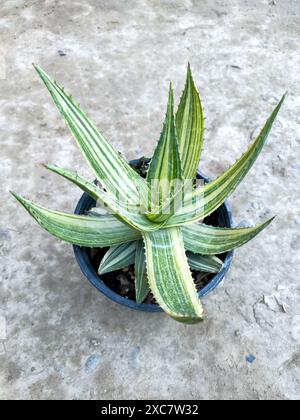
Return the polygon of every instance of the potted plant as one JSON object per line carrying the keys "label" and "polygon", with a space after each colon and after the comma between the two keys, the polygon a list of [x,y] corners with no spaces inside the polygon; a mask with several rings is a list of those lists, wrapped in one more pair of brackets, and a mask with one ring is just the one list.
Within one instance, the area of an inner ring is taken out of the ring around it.
{"label": "potted plant", "polygon": [[[35,66],[58,108],[68,124],[81,150],[97,178],[96,182],[90,182],[73,171],[46,164],[46,168],[64,177],[78,186],[85,192],[76,209],[75,215],[50,210],[12,192],[16,198],[44,229],[57,237],[74,245],[75,254],[83,272],[97,288],[116,301],[136,309],[156,311],[163,310],[177,321],[193,324],[203,320],[203,309],[200,298],[216,287],[223,278],[231,262],[233,249],[246,243],[270,224],[273,219],[255,227],[233,228],[230,209],[225,203],[226,198],[234,191],[249,171],[261,151],[285,97],[280,101],[257,138],[243,156],[221,176],[211,182],[197,172],[203,141],[204,121],[202,104],[189,65],[186,83],[176,115],[174,115],[173,89],[170,84],[168,105],[163,130],[151,160],[143,159],[129,163],[113,148],[69,95],[39,67]],[[120,294],[116,285],[123,283],[128,288],[128,296]],[[204,185],[198,186],[196,180],[201,178],[205,181]],[[95,203],[102,203],[102,209]]]}

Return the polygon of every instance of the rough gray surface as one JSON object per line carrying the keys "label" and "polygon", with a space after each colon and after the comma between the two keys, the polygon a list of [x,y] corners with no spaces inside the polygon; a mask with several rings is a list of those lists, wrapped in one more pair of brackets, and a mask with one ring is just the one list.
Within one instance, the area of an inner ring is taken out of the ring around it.
{"label": "rough gray surface", "polygon": [[[1,202],[0,237],[0,399],[29,399],[181,398],[204,399],[295,399],[300,397],[300,302],[299,289],[300,216],[299,212],[300,154],[299,48],[300,4],[298,0],[175,0],[171,1],[135,0],[128,2],[112,0],[58,1],[2,0],[0,8],[0,123],[1,143],[0,198]],[[173,80],[178,98],[184,81],[186,63],[190,61],[205,104],[207,132],[202,169],[211,176],[221,173],[244,151],[282,94],[289,89],[289,96],[264,152],[251,173],[230,200],[237,222],[257,223],[275,214],[279,215],[272,226],[252,243],[237,251],[233,266],[224,285],[204,301],[207,314],[206,322],[195,327],[183,326],[160,314],[147,314],[130,311],[108,300],[89,285],[74,261],[71,247],[56,240],[38,227],[7,193],[12,189],[56,209],[71,211],[80,195],[79,190],[41,168],[40,163],[48,162],[75,169],[92,178],[72,138],[31,66],[32,61],[39,63],[67,87],[81,103],[109,139],[129,158],[150,155],[160,132],[166,101],[169,78]],[[262,299],[275,293],[287,306],[286,314],[272,297]],[[252,364],[245,360],[250,354],[256,358]]]}

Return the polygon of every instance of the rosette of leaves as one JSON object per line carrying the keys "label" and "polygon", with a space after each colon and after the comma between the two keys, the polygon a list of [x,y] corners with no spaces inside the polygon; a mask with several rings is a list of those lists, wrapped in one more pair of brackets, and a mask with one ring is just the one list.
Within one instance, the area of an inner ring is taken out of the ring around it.
{"label": "rosette of leaves", "polygon": [[[89,165],[99,181],[97,185],[74,172],[47,164],[46,168],[62,176],[76,185],[111,211],[105,214],[94,211],[87,215],[74,215],[48,209],[14,193],[15,197],[43,228],[55,236],[70,243],[89,248],[110,247],[99,267],[99,272],[104,273],[124,267],[130,264],[135,263],[136,299],[141,303],[150,289],[157,302],[166,313],[177,321],[193,324],[203,320],[203,310],[190,269],[213,273],[220,270],[222,263],[216,256],[245,244],[269,225],[272,219],[255,227],[241,228],[225,228],[208,226],[201,221],[218,209],[243,180],[262,150],[275,119],[284,101],[284,96],[273,112],[260,133],[248,150],[222,175],[204,186],[191,188],[182,201],[177,199],[184,189],[174,186],[174,180],[180,180],[182,185],[195,178],[203,145],[204,120],[202,104],[189,65],[186,83],[176,115],[174,111],[173,89],[170,84],[168,105],[163,129],[146,174],[140,176],[105,138],[76,102],[57,82],[53,80],[39,67],[34,66],[48,89],[54,101],[67,123]],[[150,186],[154,180],[162,183],[154,204]]]}

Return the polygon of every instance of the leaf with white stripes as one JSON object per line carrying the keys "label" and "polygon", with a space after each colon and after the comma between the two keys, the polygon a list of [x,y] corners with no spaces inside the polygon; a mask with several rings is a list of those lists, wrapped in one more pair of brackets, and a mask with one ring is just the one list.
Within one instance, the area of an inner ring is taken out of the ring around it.
{"label": "leaf with white stripes", "polygon": [[194,179],[197,171],[201,154],[203,144],[204,124],[204,119],[203,110],[200,97],[192,76],[190,65],[188,65],[186,84],[180,102],[176,116],[176,126],[182,167],[183,177],[185,179]]}
{"label": "leaf with white stripes", "polygon": [[[167,111],[163,128],[160,138],[153,156],[151,160],[147,176],[147,180],[151,189],[151,210],[147,217],[154,221],[163,221],[171,215],[169,214],[162,214],[159,210],[162,203],[170,202],[170,208],[172,205],[172,198],[176,192],[176,188],[178,188],[178,183],[182,178],[181,164],[176,133],[174,111],[174,102],[172,84],[170,84],[169,97]],[[181,182],[179,182],[179,186],[181,189]]]}
{"label": "leaf with white stripes", "polygon": [[160,138],[153,156],[151,160],[147,176],[147,181],[156,180],[166,180],[170,182],[176,179],[181,179],[182,177],[181,162],[178,148],[178,144],[175,125],[174,108],[174,101],[172,84],[170,84],[167,110],[163,129]]}
{"label": "leaf with white stripes", "polygon": [[129,266],[129,265],[133,264],[135,258],[137,242],[136,241],[128,244],[123,244],[110,248],[106,253],[101,262],[98,270],[99,274],[103,274],[119,270]]}
{"label": "leaf with white stripes", "polygon": [[107,215],[96,217],[91,217],[64,213],[47,209],[24,198],[12,192],[13,195],[25,208],[43,228],[53,235],[67,242],[81,246],[88,247],[106,247],[130,242],[140,238],[140,233],[127,225],[121,222],[114,215]]}
{"label": "leaf with white stripes", "polygon": [[181,228],[184,240],[185,248],[190,251],[204,255],[212,255],[221,254],[230,251],[243,245],[252,239],[265,229],[274,219],[273,218],[262,224],[254,227],[242,228],[225,228],[209,226],[204,224],[196,223],[190,225],[184,226]]}
{"label": "leaf with white stripes", "polygon": [[206,273],[218,273],[221,269],[223,265],[223,262],[218,258],[214,256],[211,256],[196,254],[192,252],[188,252],[187,255],[189,265],[191,269],[201,272]]}
{"label": "leaf with white stripes", "polygon": [[36,70],[48,89],[54,101],[70,128],[81,150],[98,179],[110,195],[115,196],[117,191],[123,201],[128,201],[134,203],[146,202],[148,198],[148,188],[145,180],[140,177],[130,166],[126,161],[111,144],[110,145],[93,123],[68,94],[38,66],[34,66]]}
{"label": "leaf with white stripes", "polygon": [[93,198],[97,200],[98,199],[110,208],[118,218],[127,223],[134,228],[141,231],[149,231],[159,229],[161,224],[151,222],[142,212],[138,204],[136,205],[121,201],[117,198],[115,198],[108,194],[93,183],[80,176],[75,172],[52,165],[45,165],[45,167],[55,173],[64,177],[79,187]]}
{"label": "leaf with white stripes", "polygon": [[176,226],[202,219],[214,212],[239,185],[251,168],[259,155],[266,141],[275,120],[285,99],[285,94],[268,120],[260,134],[245,154],[220,177],[201,188],[196,189],[186,196],[182,207],[178,209],[176,214],[172,216],[166,221],[165,226]]}
{"label": "leaf with white stripes", "polygon": [[203,309],[197,294],[195,285],[190,270],[185,252],[182,236],[179,228],[162,229],[154,232],[148,232],[143,234],[145,244],[147,269],[148,279],[150,288],[155,298],[164,311],[173,318],[180,322],[193,324],[199,322],[203,319]]}
{"label": "leaf with white stripes", "polygon": [[137,242],[136,252],[135,257],[135,278],[136,300],[139,305],[144,301],[150,291],[149,286],[147,275],[146,261],[144,245],[143,240]]}

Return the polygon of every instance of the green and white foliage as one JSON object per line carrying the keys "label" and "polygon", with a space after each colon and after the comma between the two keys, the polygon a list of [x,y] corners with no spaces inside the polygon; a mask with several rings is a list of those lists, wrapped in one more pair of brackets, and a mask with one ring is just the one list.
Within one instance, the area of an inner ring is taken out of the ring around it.
{"label": "green and white foliage", "polygon": [[[168,315],[180,322],[195,324],[203,319],[203,308],[196,291],[191,269],[204,273],[216,273],[222,268],[222,262],[216,255],[224,253],[245,244],[267,227],[273,219],[255,227],[243,228],[220,228],[205,225],[202,220],[219,208],[245,177],[261,152],[285,97],[280,101],[256,139],[243,156],[218,178],[202,187],[196,187],[194,183],[203,145],[204,119],[201,100],[193,78],[190,66],[188,66],[186,84],[176,113],[174,113],[174,101],[172,85],[170,85],[168,105],[163,128],[146,176],[140,176],[105,138],[76,102],[57,82],[53,80],[40,67],[34,66],[48,89],[56,105],[69,127],[77,143],[98,181],[96,185],[74,172],[51,165],[45,167],[69,180],[109,209],[110,214],[95,210],[81,216],[51,210],[13,193],[16,198],[44,229],[62,240],[84,247],[110,247],[99,266],[100,274],[121,269],[133,264],[135,268],[136,300],[141,304],[151,290],[157,302]],[[155,198],[153,194],[153,182],[157,184]],[[189,181],[191,188],[185,189]]]}

